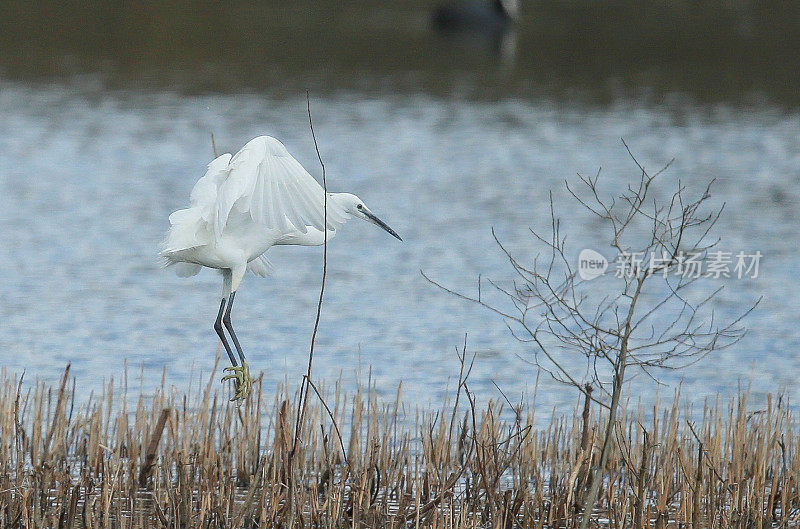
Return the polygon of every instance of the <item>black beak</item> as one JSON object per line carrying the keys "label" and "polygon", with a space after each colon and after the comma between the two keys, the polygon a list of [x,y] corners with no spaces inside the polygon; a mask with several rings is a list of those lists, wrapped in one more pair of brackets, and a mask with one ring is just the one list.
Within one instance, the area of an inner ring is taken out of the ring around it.
{"label": "black beak", "polygon": [[364,213],[372,222],[380,227],[399,240],[402,241],[401,237],[392,229],[385,223],[373,214],[370,212],[365,211]]}

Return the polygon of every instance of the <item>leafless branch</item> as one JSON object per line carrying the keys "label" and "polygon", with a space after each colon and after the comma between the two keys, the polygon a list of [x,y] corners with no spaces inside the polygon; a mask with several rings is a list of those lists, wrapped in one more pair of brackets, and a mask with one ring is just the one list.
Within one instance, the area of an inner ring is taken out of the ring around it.
{"label": "leafless branch", "polygon": [[[621,141],[638,170],[638,177],[616,197],[605,198],[599,189],[600,170],[591,178],[579,174],[577,183],[565,182],[568,195],[606,227],[609,245],[622,257],[642,256],[604,282],[589,283],[580,279],[567,250],[567,237],[556,214],[552,194],[549,200],[549,235],[530,229],[534,243],[543,250],[530,264],[523,262],[507,248],[493,228],[491,234],[514,274],[512,280],[500,281],[479,277],[477,297],[460,293],[421,273],[432,284],[454,296],[477,304],[502,317],[514,338],[530,347],[530,356],[524,358],[559,382],[573,387],[587,398],[609,410],[599,465],[603,469],[612,443],[618,443],[613,430],[627,368],[660,383],[656,369],[673,370],[689,366],[712,352],[736,344],[746,333],[741,321],[756,307],[758,301],[730,321],[719,322],[712,307],[722,287],[703,292],[702,276],[685,273],[690,262],[706,258],[720,240],[710,236],[725,206],[713,207],[709,204],[713,179],[695,195],[680,181],[664,200],[660,176],[671,167],[671,161],[652,174],[636,159],[625,140]],[[597,498],[602,472],[596,472],[583,511],[589,513]],[[585,358],[586,372],[576,372],[566,358],[577,355]],[[487,293],[480,287],[484,282],[493,288]],[[593,394],[585,390],[588,386],[599,390]]]}

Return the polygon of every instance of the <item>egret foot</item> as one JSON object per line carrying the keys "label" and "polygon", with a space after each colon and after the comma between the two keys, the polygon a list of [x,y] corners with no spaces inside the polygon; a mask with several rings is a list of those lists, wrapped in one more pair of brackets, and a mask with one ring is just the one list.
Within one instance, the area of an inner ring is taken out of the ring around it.
{"label": "egret foot", "polygon": [[229,400],[234,401],[246,399],[251,393],[253,381],[249,369],[249,365],[244,361],[241,366],[233,366],[225,368],[223,371],[230,372],[221,379],[223,383],[227,380],[234,380],[236,391],[234,397]]}

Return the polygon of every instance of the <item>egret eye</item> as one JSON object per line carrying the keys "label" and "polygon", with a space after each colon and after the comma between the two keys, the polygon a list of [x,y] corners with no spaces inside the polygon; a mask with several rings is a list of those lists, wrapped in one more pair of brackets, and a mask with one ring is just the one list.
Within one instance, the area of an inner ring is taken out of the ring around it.
{"label": "egret eye", "polygon": [[362,204],[358,204],[357,207],[358,210],[362,210],[363,208]]}

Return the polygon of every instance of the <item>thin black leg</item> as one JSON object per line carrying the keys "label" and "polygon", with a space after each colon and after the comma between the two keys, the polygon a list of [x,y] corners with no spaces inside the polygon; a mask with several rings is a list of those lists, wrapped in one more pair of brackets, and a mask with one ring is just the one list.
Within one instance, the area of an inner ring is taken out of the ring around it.
{"label": "thin black leg", "polygon": [[[222,324],[223,314],[225,307],[226,299],[223,297],[220,307],[217,318],[214,325],[214,329],[218,335],[229,357],[231,362],[234,367],[238,365],[237,361],[225,336],[224,333]],[[236,340],[235,336],[233,340]],[[237,348],[238,350],[238,343]]]}
{"label": "thin black leg", "polygon": [[243,365],[246,362],[245,357],[232,325],[230,316],[235,294],[237,292],[233,291],[230,295],[225,313],[222,320],[230,335],[233,340],[236,350]]}

